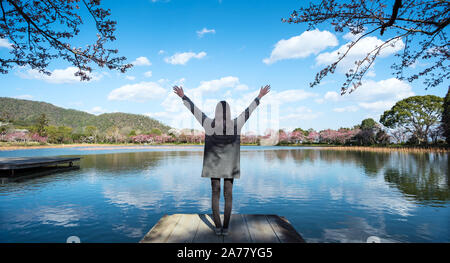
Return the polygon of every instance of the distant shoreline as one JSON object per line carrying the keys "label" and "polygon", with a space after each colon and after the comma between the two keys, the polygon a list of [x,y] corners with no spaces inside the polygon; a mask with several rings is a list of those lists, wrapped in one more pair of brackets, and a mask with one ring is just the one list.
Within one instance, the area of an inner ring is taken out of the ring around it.
{"label": "distant shoreline", "polygon": [[[131,144],[133,143],[125,144],[52,144],[43,145],[35,144],[27,144],[11,145],[3,143],[0,143],[0,151],[6,151],[30,149],[62,148],[85,147],[87,148],[84,150],[107,150],[119,148],[124,149],[156,148],[157,149],[173,149],[180,148],[178,149],[195,148],[199,146],[203,146],[203,144]],[[329,150],[334,150],[361,151],[384,152],[398,151],[403,152],[450,152],[450,147],[439,147],[431,146],[427,147],[413,146],[351,146],[329,145],[314,144],[310,145],[304,144],[306,145],[282,145],[280,146],[295,147],[311,147]],[[255,144],[244,144],[241,146],[258,146]]]}
{"label": "distant shoreline", "polygon": [[0,151],[20,150],[27,149],[34,149],[57,148],[62,148],[85,147],[90,147],[86,150],[94,150],[112,148],[123,148],[127,149],[127,148],[131,149],[138,148],[185,148],[195,146],[202,146],[199,144],[172,144],[150,145],[128,144],[65,144],[43,145],[32,144],[26,145],[6,145],[0,144]]}

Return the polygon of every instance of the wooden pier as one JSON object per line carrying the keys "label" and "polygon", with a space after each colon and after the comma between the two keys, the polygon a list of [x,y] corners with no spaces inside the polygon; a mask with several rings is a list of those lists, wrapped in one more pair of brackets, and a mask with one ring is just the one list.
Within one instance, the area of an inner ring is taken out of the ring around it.
{"label": "wooden pier", "polygon": [[80,157],[14,157],[12,158],[0,158],[0,178],[2,183],[33,177],[44,175],[51,173],[66,171],[80,168],[78,166],[74,166],[73,163],[80,160]]}
{"label": "wooden pier", "polygon": [[304,239],[300,235],[289,222],[288,220],[277,215],[249,214],[232,214],[229,226],[229,232],[227,236],[217,236],[214,231],[215,227],[213,221],[212,216],[207,214],[173,214],[163,216],[143,238],[139,243],[305,243]]}

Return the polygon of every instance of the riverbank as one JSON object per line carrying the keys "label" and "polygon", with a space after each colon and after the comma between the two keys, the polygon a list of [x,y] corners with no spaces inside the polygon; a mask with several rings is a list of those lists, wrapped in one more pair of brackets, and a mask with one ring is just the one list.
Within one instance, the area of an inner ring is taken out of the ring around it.
{"label": "riverbank", "polygon": [[430,147],[407,146],[324,146],[326,147],[320,146],[314,146],[321,149],[331,150],[348,151],[361,151],[384,152],[394,152],[392,151],[405,152],[421,153],[432,152],[438,152],[443,153],[450,152],[450,147],[434,147],[430,146]]}
{"label": "riverbank", "polygon": [[104,150],[113,148],[132,149],[137,149],[145,147],[160,148],[184,148],[192,146],[198,146],[202,144],[167,144],[153,145],[149,145],[131,144],[133,143],[125,144],[66,144],[43,144],[45,145],[40,144],[28,143],[20,144],[16,143],[14,144],[0,143],[0,151],[6,151],[26,149],[34,149],[57,148],[63,148],[82,147],[86,147],[87,150]]}
{"label": "riverbank", "polygon": [[[125,144],[54,144],[24,143],[8,143],[0,142],[0,151],[6,151],[26,149],[62,148],[81,147],[87,147],[83,150],[106,150],[118,148],[125,149],[157,148],[165,149],[170,148],[188,148],[202,146],[204,144],[172,144],[174,143],[166,144],[135,144],[131,143]],[[389,152],[395,151],[406,152],[449,152],[450,148],[442,146],[443,147],[431,146],[426,147],[424,146],[405,146],[401,145],[379,146],[346,146],[334,145],[312,144],[300,144],[296,145],[284,145],[282,146],[299,147],[316,147],[322,149],[334,150],[357,151]],[[241,144],[247,146],[258,146],[255,144]]]}

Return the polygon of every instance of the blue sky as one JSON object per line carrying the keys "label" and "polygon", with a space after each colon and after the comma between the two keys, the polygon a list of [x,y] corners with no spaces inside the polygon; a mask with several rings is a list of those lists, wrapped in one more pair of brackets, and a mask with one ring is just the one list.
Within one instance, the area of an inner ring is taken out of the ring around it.
{"label": "blue sky", "polygon": [[[286,18],[294,10],[309,3],[305,1],[252,1],[211,0],[183,1],[178,0],[162,1],[141,0],[129,1],[103,0],[103,5],[111,10],[113,19],[117,20],[117,40],[111,46],[117,47],[121,54],[136,65],[125,74],[98,68],[93,72],[93,81],[81,82],[73,78],[73,68],[63,61],[54,61],[49,68],[55,73],[47,78],[27,68],[15,68],[7,75],[0,75],[0,96],[21,98],[47,102],[66,108],[81,110],[97,114],[115,111],[148,115],[174,127],[181,128],[200,128],[178,98],[171,91],[171,87],[176,84],[182,85],[187,95],[206,113],[211,116],[218,101],[226,99],[232,107],[232,114],[237,115],[256,97],[260,86],[268,84],[272,85],[272,92],[263,99],[260,107],[248,125],[247,131],[261,132],[268,128],[312,128],[319,130],[328,128],[351,127],[369,116],[378,120],[381,113],[389,108],[397,101],[408,96],[430,94],[444,96],[448,82],[437,88],[426,90],[420,81],[409,83],[400,81],[394,78],[389,67],[395,58],[394,54],[402,49],[402,41],[384,51],[364,80],[363,86],[350,95],[339,96],[345,70],[351,67],[351,60],[360,57],[367,49],[389,37],[376,35],[365,39],[352,56],[339,67],[336,73],[325,78],[322,84],[313,88],[308,87],[316,73],[334,59],[339,48],[349,42],[352,36],[346,32],[337,33],[328,25],[323,25],[314,31],[305,32],[307,26],[281,23],[281,18]],[[73,43],[85,44],[93,41],[96,34],[91,22],[82,27],[82,33]],[[4,40],[0,44],[0,56],[7,54],[8,48]],[[417,69],[424,65],[418,62]]]}

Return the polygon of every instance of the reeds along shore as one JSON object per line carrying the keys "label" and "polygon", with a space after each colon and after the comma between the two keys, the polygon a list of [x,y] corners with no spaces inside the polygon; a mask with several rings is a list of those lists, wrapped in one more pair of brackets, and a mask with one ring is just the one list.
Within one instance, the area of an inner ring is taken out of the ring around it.
{"label": "reeds along shore", "polygon": [[357,151],[362,151],[385,152],[391,152],[395,151],[409,153],[409,152],[416,153],[423,153],[432,152],[445,153],[450,152],[450,148],[448,147],[416,147],[418,146],[410,147],[407,146],[403,147],[393,147],[363,146],[319,146],[317,147],[321,149],[334,150]]}

